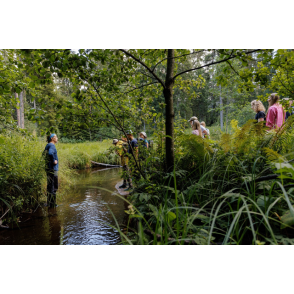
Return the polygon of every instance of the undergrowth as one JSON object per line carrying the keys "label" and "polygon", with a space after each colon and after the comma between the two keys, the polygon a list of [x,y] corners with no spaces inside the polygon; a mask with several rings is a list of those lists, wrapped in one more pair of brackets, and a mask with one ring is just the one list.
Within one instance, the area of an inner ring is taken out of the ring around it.
{"label": "undergrowth", "polygon": [[129,205],[127,212],[129,216],[129,222],[127,227],[120,231],[124,244],[271,244],[294,244],[294,142],[293,117],[277,132],[267,130],[263,123],[256,123],[250,120],[240,129],[233,121],[231,134],[222,134],[218,142],[203,139],[197,136],[184,134],[178,137],[175,145],[176,151],[176,162],[175,171],[168,173],[164,172],[164,156],[160,157],[154,163],[151,159],[145,171],[146,180],[141,179],[136,181],[136,188],[128,199]]}

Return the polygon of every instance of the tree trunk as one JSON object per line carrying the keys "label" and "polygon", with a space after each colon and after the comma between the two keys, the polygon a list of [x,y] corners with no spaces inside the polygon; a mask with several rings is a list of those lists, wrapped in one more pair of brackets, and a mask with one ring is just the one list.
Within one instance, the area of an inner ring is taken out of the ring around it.
{"label": "tree trunk", "polygon": [[166,147],[166,163],[167,171],[172,171],[174,166],[174,118],[173,95],[173,88],[174,82],[173,78],[174,72],[174,49],[168,49],[167,71],[166,76],[165,84],[165,88],[163,92],[165,98],[166,110]]}
{"label": "tree trunk", "polygon": [[220,88],[220,110],[221,108],[220,113],[220,121],[221,131],[223,131],[223,111],[222,106],[223,108],[223,103],[221,95],[221,86],[219,86]]}
{"label": "tree trunk", "polygon": [[16,109],[17,121],[17,125],[20,129],[21,128],[21,124],[20,111],[20,103],[18,101],[18,93],[14,93],[16,101]]}
{"label": "tree trunk", "polygon": [[22,91],[19,96],[20,104],[20,128],[24,129],[24,91]]}
{"label": "tree trunk", "polygon": [[[35,98],[33,102],[34,104],[35,114],[37,111],[36,104],[36,100]],[[38,127],[38,123],[36,121],[35,125],[37,129]]]}

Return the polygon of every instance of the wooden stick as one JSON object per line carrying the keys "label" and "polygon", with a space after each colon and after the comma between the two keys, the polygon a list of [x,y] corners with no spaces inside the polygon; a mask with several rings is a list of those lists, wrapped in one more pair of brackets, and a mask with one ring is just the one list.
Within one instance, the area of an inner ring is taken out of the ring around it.
{"label": "wooden stick", "polygon": [[113,165],[102,163],[96,163],[98,162],[91,161],[92,164],[101,166],[110,167],[123,167],[119,165]]}

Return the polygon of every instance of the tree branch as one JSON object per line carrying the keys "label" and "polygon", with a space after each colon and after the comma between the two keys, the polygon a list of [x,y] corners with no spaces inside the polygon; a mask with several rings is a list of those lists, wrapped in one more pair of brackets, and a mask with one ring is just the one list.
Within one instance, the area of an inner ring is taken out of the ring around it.
{"label": "tree branch", "polygon": [[241,77],[239,73],[235,70],[229,61],[228,60],[226,61],[234,72],[240,77]]}
{"label": "tree branch", "polygon": [[118,49],[121,51],[139,63],[149,71],[154,77],[163,87],[164,89],[165,87],[165,85],[163,81],[148,67],[144,62],[137,58],[133,55],[127,51],[123,49]]}
{"label": "tree branch", "polygon": [[155,82],[150,82],[152,83],[142,85],[131,90],[127,92],[122,93],[125,94],[127,94],[133,91],[137,90],[146,86],[153,85],[151,84],[156,84],[159,82],[157,81]]}
{"label": "tree branch", "polygon": [[[206,67],[217,64],[225,62],[229,60],[238,57],[235,55],[230,57],[229,57],[225,59],[219,61],[213,62],[210,63],[196,68],[191,69],[181,72],[176,75],[175,75],[173,79],[175,79],[179,76],[185,73],[193,71]],[[258,49],[248,52],[245,53],[246,55],[249,54],[256,52],[261,50],[262,49]]]}
{"label": "tree branch", "polygon": [[[173,59],[174,59],[190,55],[197,53],[200,53],[205,51],[205,49],[204,49],[200,51],[196,51],[191,53],[185,54],[178,56],[174,57]],[[167,58],[165,58],[160,61],[153,67],[152,72],[154,72],[155,68],[162,62],[165,60],[169,59]]]}

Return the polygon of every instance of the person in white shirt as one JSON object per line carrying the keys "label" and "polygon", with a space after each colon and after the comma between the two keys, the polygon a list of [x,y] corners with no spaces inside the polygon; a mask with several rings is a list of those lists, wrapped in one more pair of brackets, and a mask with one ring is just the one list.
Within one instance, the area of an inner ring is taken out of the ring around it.
{"label": "person in white shirt", "polygon": [[202,127],[204,127],[207,133],[208,134],[204,135],[204,139],[205,138],[210,136],[210,132],[208,128],[206,128],[206,125],[204,121],[202,121],[201,124]]}

